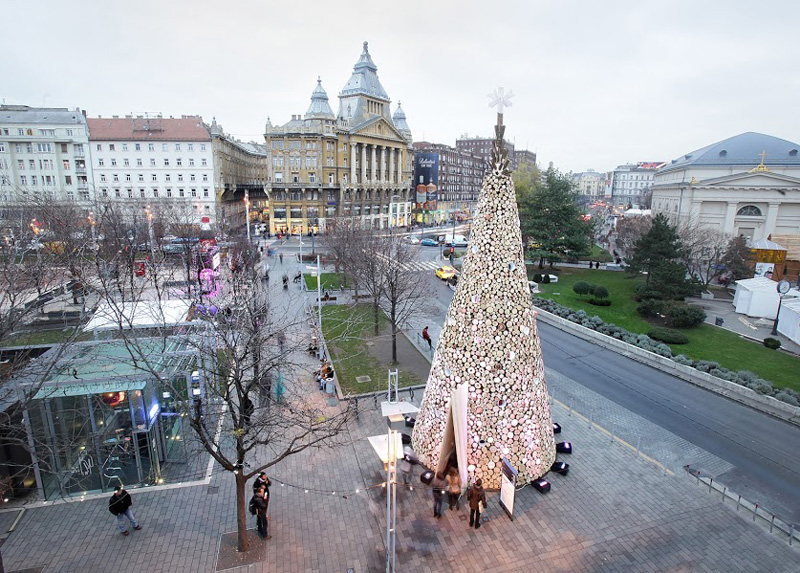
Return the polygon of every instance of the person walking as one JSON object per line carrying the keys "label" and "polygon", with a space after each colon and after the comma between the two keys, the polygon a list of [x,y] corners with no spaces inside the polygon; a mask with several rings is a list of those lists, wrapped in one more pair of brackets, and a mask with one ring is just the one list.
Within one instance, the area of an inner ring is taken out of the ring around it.
{"label": "person walking", "polygon": [[269,496],[269,488],[271,483],[265,472],[262,471],[257,477],[253,485],[253,490],[254,494],[263,487],[265,490],[267,499]]}
{"label": "person walking", "polygon": [[449,508],[451,510],[455,509],[460,511],[460,504],[459,500],[461,493],[461,480],[458,471],[455,467],[451,467],[446,477],[448,494]]}
{"label": "person walking", "polygon": [[422,332],[422,336],[423,340],[427,342],[429,345],[429,350],[432,349],[432,340],[428,332],[428,327],[427,325],[423,328]]}
{"label": "person walking", "polygon": [[271,537],[268,533],[268,517],[267,513],[268,509],[268,496],[266,493],[266,488],[262,486],[258,489],[254,495],[253,501],[256,511],[256,517],[257,529],[259,536],[266,539],[270,539]]}
{"label": "person walking", "polygon": [[125,536],[130,535],[122,516],[126,516],[134,530],[139,530],[143,529],[136,520],[131,508],[132,506],[132,499],[128,493],[121,485],[117,485],[115,491],[109,501],[109,511],[116,516],[118,528],[121,534]]}
{"label": "person walking", "polygon": [[470,508],[470,528],[474,525],[475,529],[480,528],[480,523],[481,511],[486,505],[486,499],[485,492],[482,487],[482,481],[479,477],[474,484],[470,487],[467,494],[467,498]]}
{"label": "person walking", "polygon": [[434,517],[438,518],[442,518],[442,506],[446,488],[447,486],[443,476],[441,473],[437,473],[431,483],[434,502]]}
{"label": "person walking", "polygon": [[279,253],[279,259],[281,266],[283,262],[283,253]]}

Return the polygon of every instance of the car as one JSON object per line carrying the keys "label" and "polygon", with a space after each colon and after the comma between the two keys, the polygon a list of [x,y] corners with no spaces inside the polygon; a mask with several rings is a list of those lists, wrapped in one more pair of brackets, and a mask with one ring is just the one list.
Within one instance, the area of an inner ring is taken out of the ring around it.
{"label": "car", "polygon": [[424,246],[439,246],[439,244],[435,239],[431,238],[423,238],[420,244]]}
{"label": "car", "polygon": [[440,267],[435,270],[435,273],[437,277],[443,280],[447,280],[452,278],[457,275],[457,271],[452,267],[444,265]]}
{"label": "car", "polygon": [[406,241],[411,244],[418,244],[420,243],[420,239],[416,237],[411,236],[407,236],[409,237],[406,237]]}

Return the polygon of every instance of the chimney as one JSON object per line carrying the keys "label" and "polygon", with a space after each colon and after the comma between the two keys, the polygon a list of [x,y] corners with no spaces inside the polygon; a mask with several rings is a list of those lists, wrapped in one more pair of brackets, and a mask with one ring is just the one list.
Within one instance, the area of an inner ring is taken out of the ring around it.
{"label": "chimney", "polygon": [[87,114],[86,110],[81,110],[82,113],[85,118],[88,117]]}

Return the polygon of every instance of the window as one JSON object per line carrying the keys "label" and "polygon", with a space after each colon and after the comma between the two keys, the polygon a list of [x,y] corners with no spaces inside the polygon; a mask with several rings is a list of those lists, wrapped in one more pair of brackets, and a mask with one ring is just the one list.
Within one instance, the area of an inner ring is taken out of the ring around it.
{"label": "window", "polygon": [[23,185],[27,185],[27,178],[25,175],[21,175],[20,178],[20,184]]}
{"label": "window", "polygon": [[191,196],[193,197],[197,197],[197,192],[195,188],[191,188]]}
{"label": "window", "polygon": [[168,151],[168,145],[167,143],[163,143],[162,146],[162,151]]}
{"label": "window", "polygon": [[180,188],[179,191],[179,197],[184,197],[185,195],[184,189],[182,188]]}
{"label": "window", "polygon": [[275,178],[275,182],[278,183],[282,182],[283,180],[283,173],[281,172],[277,172],[274,174]]}
{"label": "window", "polygon": [[190,152],[194,150],[194,148],[192,143],[188,143],[190,144],[187,144],[188,151],[190,151]]}
{"label": "window", "polygon": [[167,181],[167,182],[171,181],[171,176],[168,172],[166,175],[165,173],[165,181]]}
{"label": "window", "polygon": [[71,186],[72,184],[72,177],[68,175],[66,176],[65,177],[65,185]]}
{"label": "window", "polygon": [[203,182],[208,182],[208,174],[205,174],[204,172],[202,179]]}
{"label": "window", "polygon": [[31,185],[35,186],[38,185],[38,179],[36,175],[32,175],[31,178]]}
{"label": "window", "polygon": [[158,198],[159,197],[159,193],[158,189],[153,189],[152,193],[154,198]]}
{"label": "window", "polygon": [[143,166],[142,160],[141,158],[137,158],[137,166],[139,167]]}
{"label": "window", "polygon": [[169,160],[170,159],[166,158],[164,160],[164,165],[165,167],[169,167]]}
{"label": "window", "polygon": [[758,217],[763,216],[761,210],[757,207],[753,205],[746,205],[738,210],[737,216],[756,216]]}
{"label": "window", "polygon": [[108,191],[106,188],[102,188],[104,189],[101,189],[101,195],[103,198],[107,198],[108,196]]}
{"label": "window", "polygon": [[118,187],[116,190],[115,188],[115,197],[117,198],[121,198],[121,191]]}
{"label": "window", "polygon": [[115,158],[112,158],[111,161],[111,166],[114,167],[117,165],[117,162]]}
{"label": "window", "polygon": [[182,160],[181,158],[177,158],[176,160],[176,164],[178,167],[182,166]]}
{"label": "window", "polygon": [[189,160],[189,165],[190,167],[194,167],[194,160],[195,159],[191,158]]}
{"label": "window", "polygon": [[146,193],[144,188],[141,188],[140,191],[140,198],[146,198]]}
{"label": "window", "polygon": [[[113,177],[113,181],[115,182],[119,182],[119,176],[118,174],[114,174]],[[130,174],[126,175],[128,181],[129,180],[130,180]]]}
{"label": "window", "polygon": [[25,165],[24,160],[20,159],[18,159],[18,168],[19,170],[23,170],[25,169]]}
{"label": "window", "polygon": [[[99,167],[103,167],[104,165],[104,159],[100,158],[98,160],[98,165]],[[69,161],[65,160],[65,168],[68,168],[67,164],[68,162]]]}
{"label": "window", "polygon": [[128,145],[127,143],[123,143],[122,146],[122,151],[128,151]]}
{"label": "window", "polygon": [[29,166],[31,170],[35,170],[36,166],[35,160],[31,159],[29,161]]}
{"label": "window", "polygon": [[127,191],[128,198],[131,199],[133,198],[133,190],[132,188],[128,188]]}
{"label": "window", "polygon": [[208,198],[209,196],[209,189],[205,188],[203,190],[203,197]]}
{"label": "window", "polygon": [[152,167],[156,167],[156,162],[155,158],[151,158],[150,161],[150,166]]}
{"label": "window", "polygon": [[148,150],[150,151],[154,151],[155,149],[155,147],[153,143],[149,143],[148,146]]}
{"label": "window", "polygon": [[190,174],[190,181],[195,181],[196,179],[196,178],[195,174],[191,173],[193,174]]}
{"label": "window", "polygon": [[166,188],[166,196],[169,198],[173,197],[172,196],[172,189],[170,188]]}
{"label": "window", "polygon": [[115,151],[115,144],[109,144],[109,151]]}
{"label": "window", "polygon": [[206,151],[206,144],[202,143],[200,146],[200,150],[202,151]]}
{"label": "window", "polygon": [[67,144],[61,143],[63,144],[60,144],[61,151],[62,153],[66,153],[68,152],[68,148]]}
{"label": "window", "polygon": [[203,158],[202,160],[201,158],[201,166],[207,166],[207,159]]}
{"label": "window", "polygon": [[333,173],[329,173],[328,182],[329,184],[333,184],[334,182],[334,175]]}
{"label": "window", "polygon": [[128,158],[124,158],[123,161],[124,166],[129,167],[130,165],[129,159]]}
{"label": "window", "polygon": [[126,174],[126,181],[131,181],[131,174]]}
{"label": "window", "polygon": [[175,145],[175,149],[176,151],[180,151],[181,149],[181,145],[180,143],[176,143]]}
{"label": "window", "polygon": [[183,181],[183,174],[178,174],[178,181],[181,182]]}
{"label": "window", "polygon": [[316,183],[316,174],[314,173],[309,173],[308,175],[309,183]]}
{"label": "window", "polygon": [[6,151],[5,144],[4,142],[0,142],[0,152],[4,152]]}
{"label": "window", "polygon": [[102,182],[106,182],[106,176],[105,174],[101,174],[100,177],[100,181]]}
{"label": "window", "polygon": [[27,143],[26,146],[26,152],[29,153],[33,153],[33,146],[31,143]]}
{"label": "window", "polygon": [[155,182],[159,179],[157,179],[157,174],[152,174],[152,181]]}
{"label": "window", "polygon": [[98,151],[102,151],[102,144],[97,144],[96,146],[96,150]]}
{"label": "window", "polygon": [[144,181],[144,177],[142,173],[138,174],[138,181],[142,182]]}
{"label": "window", "polygon": [[48,153],[52,152],[52,148],[50,143],[38,143],[37,146],[37,151],[41,153]]}
{"label": "window", "polygon": [[135,146],[135,151],[140,151],[141,149],[141,145],[138,143],[136,143]]}

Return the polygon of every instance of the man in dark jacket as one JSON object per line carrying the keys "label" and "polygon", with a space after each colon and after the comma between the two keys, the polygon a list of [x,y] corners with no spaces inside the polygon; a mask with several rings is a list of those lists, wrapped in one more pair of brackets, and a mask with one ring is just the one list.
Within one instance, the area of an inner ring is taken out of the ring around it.
{"label": "man in dark jacket", "polygon": [[258,534],[263,538],[268,539],[272,537],[268,533],[268,520],[267,516],[268,502],[265,492],[265,488],[263,486],[254,494],[253,502],[256,508],[256,518]]}
{"label": "man in dark jacket", "polygon": [[434,517],[438,518],[442,517],[442,505],[447,485],[442,474],[437,472],[431,484],[434,502]]}
{"label": "man in dark jacket", "polygon": [[269,498],[269,488],[271,483],[265,472],[260,472],[253,485],[253,491],[255,495],[261,487],[265,488],[265,496],[268,502]]}
{"label": "man in dark jacket", "polygon": [[116,516],[119,530],[121,534],[127,536],[129,533],[122,516],[126,516],[135,530],[141,530],[142,528],[137,522],[131,509],[132,505],[132,500],[128,492],[118,485],[115,490],[109,501],[109,511]]}
{"label": "man in dark jacket", "polygon": [[467,494],[467,498],[470,508],[470,527],[474,526],[476,530],[482,525],[480,523],[481,511],[486,505],[486,498],[484,489],[482,487],[482,481],[479,477],[474,484],[470,487]]}

